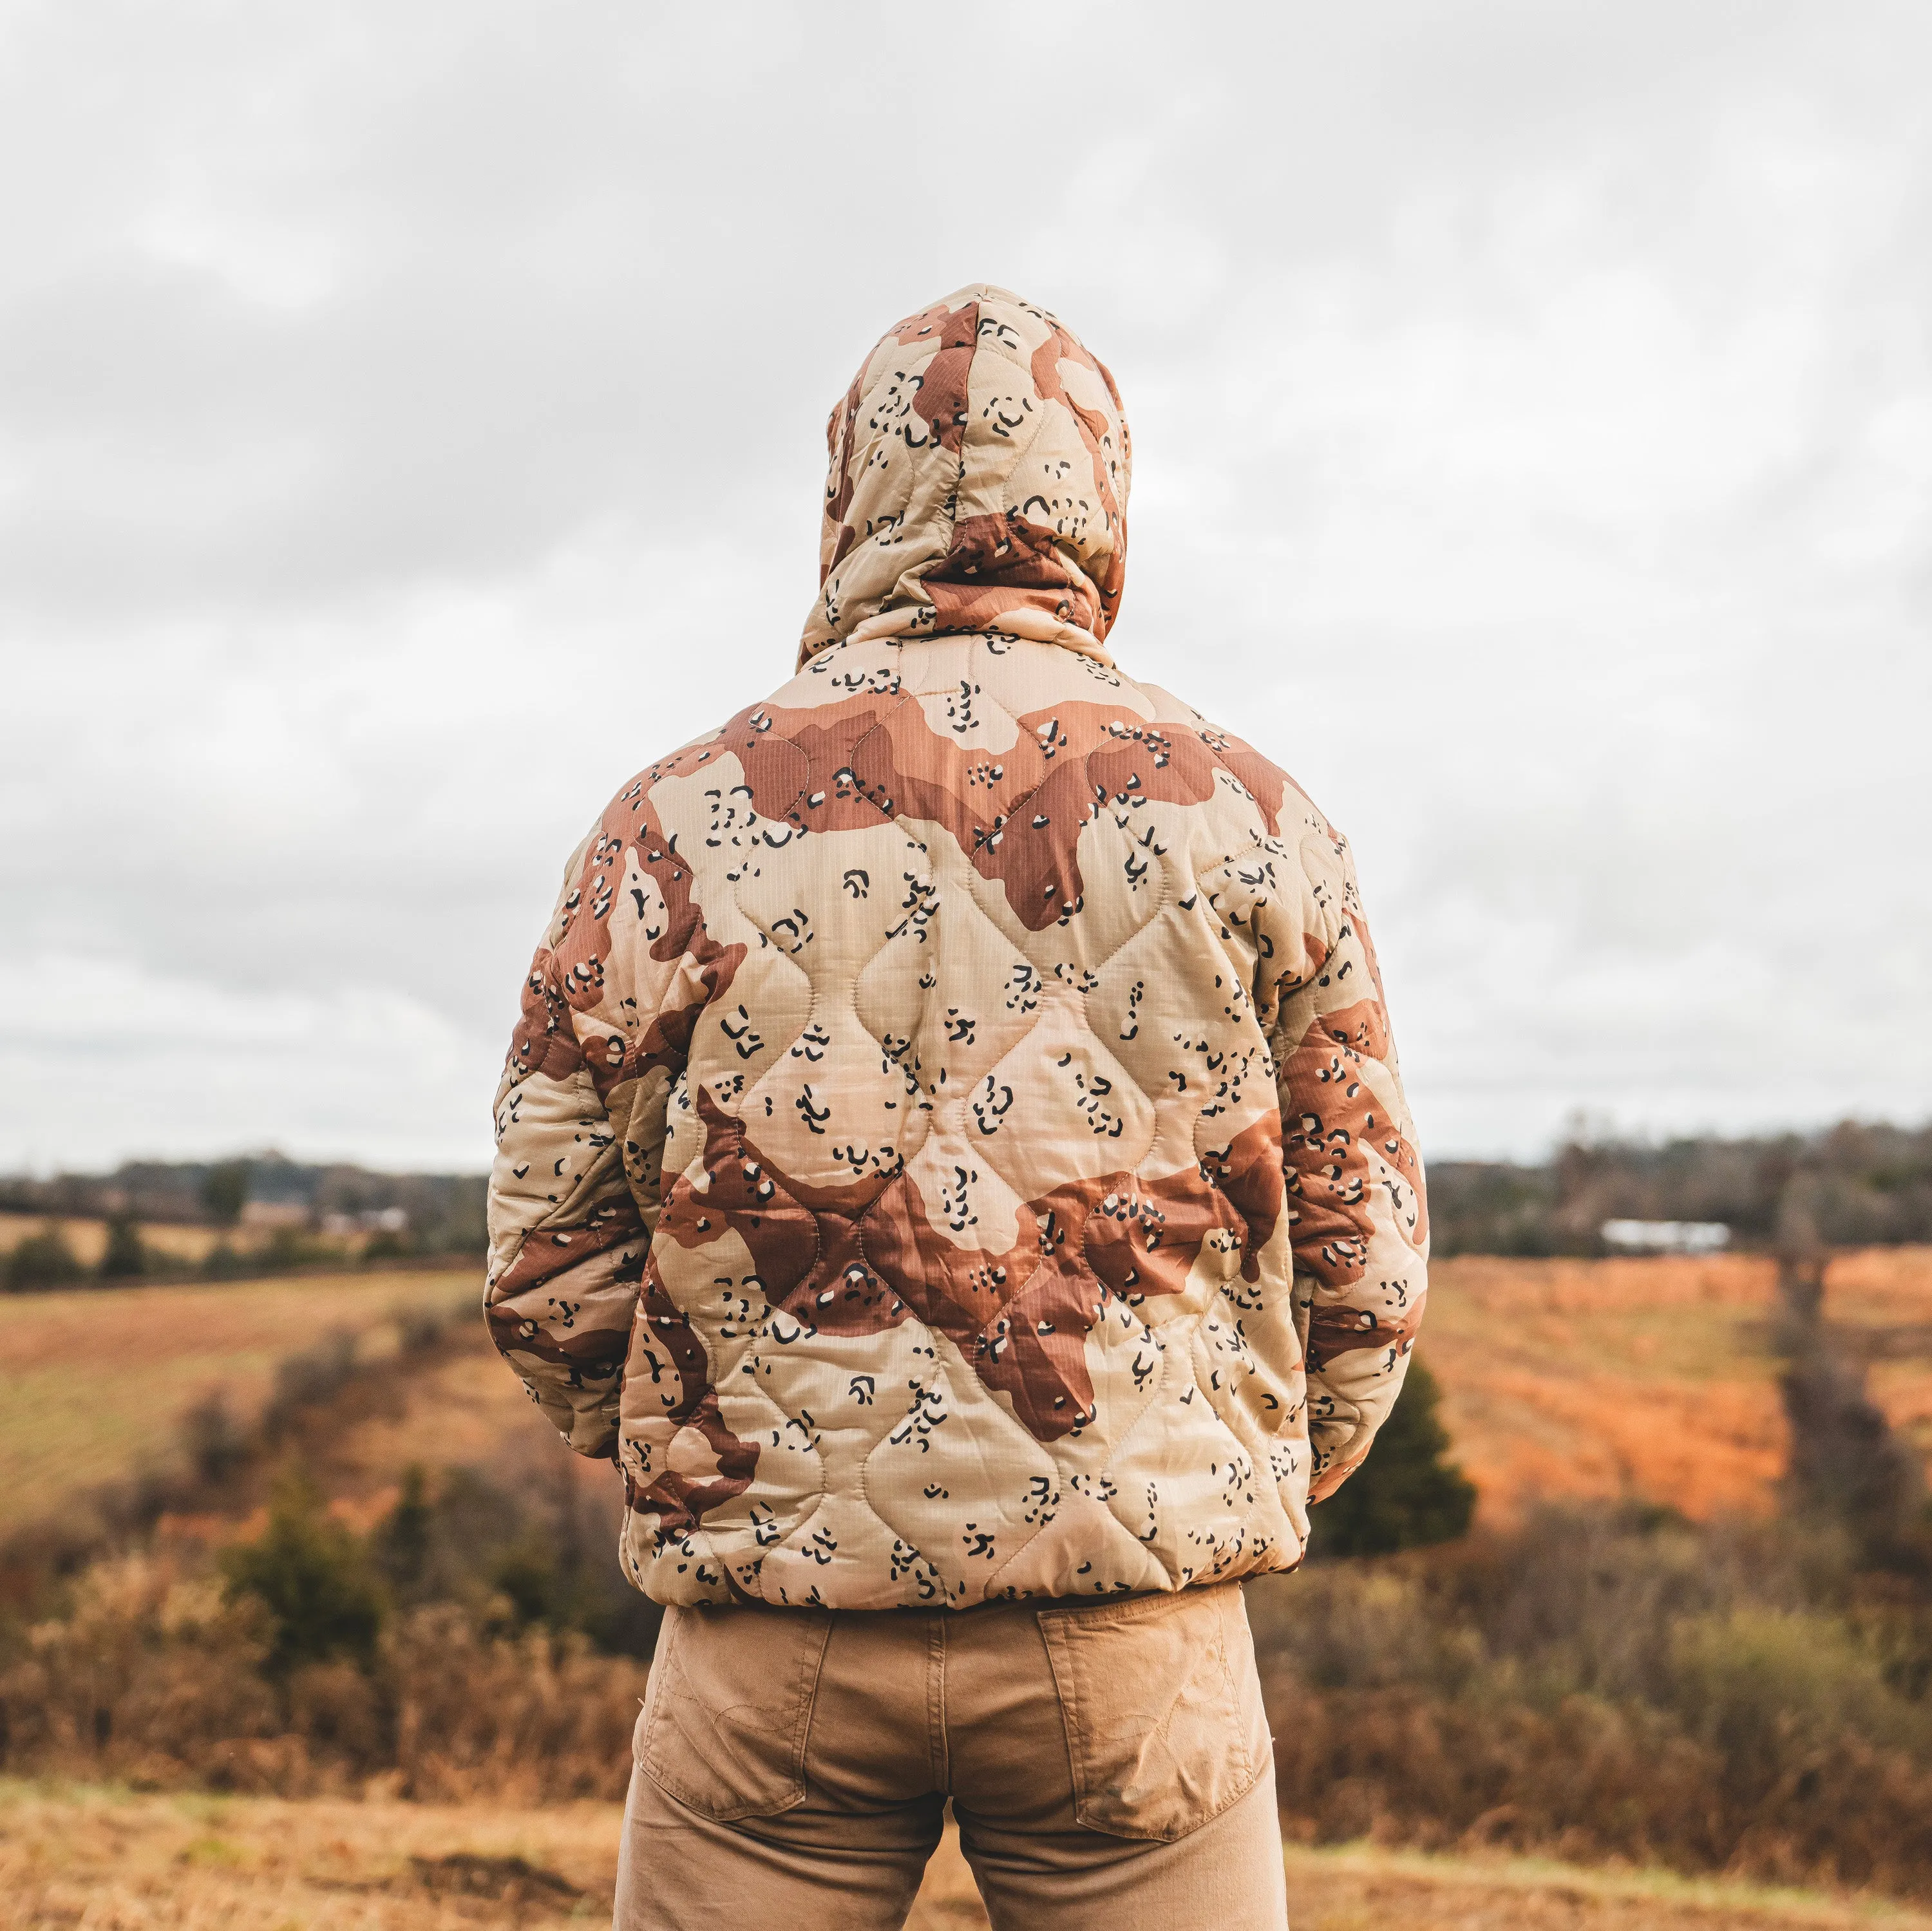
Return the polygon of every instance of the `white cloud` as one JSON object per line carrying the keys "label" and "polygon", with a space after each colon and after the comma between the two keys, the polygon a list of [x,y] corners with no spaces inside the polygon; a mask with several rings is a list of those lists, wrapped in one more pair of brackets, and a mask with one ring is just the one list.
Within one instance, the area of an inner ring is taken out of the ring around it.
{"label": "white cloud", "polygon": [[1238,725],[1298,774],[1358,842],[1426,1145],[1533,1150],[1578,1106],[1632,1128],[1780,1124],[1853,1111],[1922,1116],[1932,1089],[1924,757],[1932,461],[1927,143],[1914,84],[1932,32],[1915,8],[1693,10],[1410,0],[1360,15],[1237,9],[1192,37],[1153,7],[983,8],[968,26],[878,4],[641,19],[615,5],[20,10],[0,22],[0,620],[9,742],[0,774],[2,1165],[262,1144],[403,1162],[480,1163],[501,1039],[564,852],[629,771],[783,677],[812,584],[823,413],[877,328],[922,298],[984,274],[1057,304],[1116,367],[1135,423],[1138,477],[1122,661]]}

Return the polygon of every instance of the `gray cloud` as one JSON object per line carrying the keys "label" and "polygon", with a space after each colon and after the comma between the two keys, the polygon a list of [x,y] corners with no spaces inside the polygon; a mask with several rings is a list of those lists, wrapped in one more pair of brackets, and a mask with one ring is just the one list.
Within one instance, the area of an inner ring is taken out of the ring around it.
{"label": "gray cloud", "polygon": [[1923,737],[1932,466],[1926,145],[1916,85],[1932,34],[1919,10],[1412,4],[1348,15],[1226,8],[1184,32],[1156,7],[984,8],[966,24],[884,7],[761,7],[670,22],[614,6],[23,9],[0,19],[0,199],[14,244],[0,268],[0,649],[5,658],[0,1164],[263,1143],[406,1162],[482,1159],[487,1102],[522,967],[565,852],[623,775],[781,677],[812,588],[824,412],[878,328],[940,290],[986,275],[1058,305],[1117,370],[1136,431],[1134,542],[1120,658],[1246,732],[1298,775],[1358,843],[1426,1143],[1438,1151],[1536,1148],[1580,1105],[1637,1129],[1924,1113],[1932,1083]]}

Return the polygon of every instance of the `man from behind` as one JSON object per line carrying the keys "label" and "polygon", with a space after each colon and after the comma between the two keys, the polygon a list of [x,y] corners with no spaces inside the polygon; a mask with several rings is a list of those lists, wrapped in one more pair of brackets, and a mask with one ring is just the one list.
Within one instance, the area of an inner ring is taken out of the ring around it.
{"label": "man from behind", "polygon": [[622,1470],[628,1573],[668,1610],[637,1740],[616,1901],[619,1926],[884,1931],[904,1921],[950,1801],[994,1925],[1185,1931],[1286,1923],[1270,1743],[1238,1582],[1301,1559],[1309,1508],[1358,1466],[1399,1390],[1425,1297],[1424,1182],[1346,841],[1280,769],[1109,655],[1124,580],[1130,439],[1112,376],[1052,314],[1000,289],[975,285],[907,318],[879,340],[831,416],[820,583],[790,682],[627,782],[574,854],[530,977],[497,1105],[488,1315],[499,1347],[572,1447]]}

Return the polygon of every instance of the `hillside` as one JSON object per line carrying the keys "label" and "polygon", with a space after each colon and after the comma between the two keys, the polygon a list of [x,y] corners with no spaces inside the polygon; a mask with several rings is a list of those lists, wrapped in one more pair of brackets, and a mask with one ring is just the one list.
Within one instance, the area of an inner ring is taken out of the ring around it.
{"label": "hillside", "polygon": [[[1775,1290],[1775,1265],[1761,1256],[1597,1261],[1454,1258],[1435,1265],[1421,1349],[1443,1386],[1443,1416],[1488,1519],[1510,1518],[1535,1499],[1628,1497],[1673,1507],[1696,1519],[1768,1513],[1788,1446],[1768,1327]],[[1825,1318],[1869,1368],[1870,1390],[1893,1424],[1923,1452],[1932,1451],[1932,1248],[1868,1249],[1835,1258],[1827,1272]]]}
{"label": "hillside", "polygon": [[[553,1455],[549,1432],[491,1351],[476,1306],[481,1290],[472,1270],[299,1277],[226,1285],[176,1285],[13,1295],[0,1333],[0,1533],[58,1510],[73,1494],[136,1474],[178,1451],[178,1423],[188,1409],[218,1391],[238,1418],[252,1415],[273,1390],[278,1365],[335,1331],[355,1336],[365,1361],[393,1352],[400,1312],[448,1315],[452,1330],[437,1357],[410,1373],[406,1393],[342,1427],[328,1448],[328,1483],[344,1510],[359,1521],[389,1505],[401,1470],[502,1463],[608,1489],[608,1469]],[[1775,1269],[1760,1256],[1604,1261],[1453,1258],[1436,1267],[1422,1349],[1443,1386],[1443,1415],[1487,1520],[1508,1521],[1537,1499],[1633,1498],[1677,1507],[1696,1519],[1768,1512],[1786,1447],[1768,1327]],[[1868,1360],[1872,1393],[1910,1440],[1932,1452],[1932,1249],[1900,1247],[1838,1256],[1828,1272],[1826,1315]]]}
{"label": "hillside", "polygon": [[[610,1559],[619,1495],[611,1468],[568,1456],[488,1345],[470,1269],[12,1295],[0,1333],[0,1525],[13,1549],[0,1587],[20,1606],[0,1655],[0,1725],[11,1771],[87,1783],[0,1786],[0,1926],[74,1924],[76,1897],[110,1899],[119,1925],[422,1927],[597,1915],[654,1621]],[[1866,1576],[1840,1550],[1772,1519],[1785,1450],[1767,1261],[1727,1257],[1612,1261],[1452,1260],[1441,1266],[1424,1340],[1456,1453],[1480,1489],[1478,1534],[1388,1559],[1319,1562],[1247,1591],[1274,1727],[1298,1931],[1394,1922],[1462,1930],[1883,1922],[1829,1899],[1771,1898],[1652,1867],[1932,1897],[1932,1862],[1916,1822],[1932,1798],[1932,1624],[1903,1574]],[[1932,1249],[1840,1255],[1826,1282],[1826,1320],[1895,1423],[1923,1447],[1932,1436]],[[224,1577],[299,1573],[368,1611],[359,1648],[318,1640],[278,1676],[273,1648],[299,1609],[223,1588]],[[956,1861],[937,1868],[919,1923],[982,1922]],[[206,1466],[208,1395],[223,1397],[229,1450]],[[1594,1862],[1594,1871],[1508,1862],[1508,1852]],[[1671,1505],[1538,1513],[1549,1500]],[[106,1498],[147,1486],[147,1508],[116,1518]],[[232,1796],[161,1795],[216,1783]]]}
{"label": "hillside", "polygon": [[[398,1316],[443,1315],[459,1304],[468,1316],[481,1301],[475,1270],[300,1276],[250,1283],[102,1288],[16,1294],[6,1297],[0,1342],[0,1534],[60,1514],[91,1491],[153,1473],[179,1456],[182,1420],[196,1405],[218,1396],[238,1421],[255,1415],[274,1393],[278,1371],[294,1357],[338,1334],[352,1339],[362,1360],[379,1360],[398,1346]],[[469,1323],[486,1350],[480,1315]]]}

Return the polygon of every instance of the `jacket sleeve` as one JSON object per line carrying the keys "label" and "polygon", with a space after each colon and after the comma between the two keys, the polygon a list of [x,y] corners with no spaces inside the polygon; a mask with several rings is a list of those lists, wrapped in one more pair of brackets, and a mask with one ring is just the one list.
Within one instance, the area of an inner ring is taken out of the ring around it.
{"label": "jacket sleeve", "polygon": [[1352,854],[1340,835],[1325,826],[1306,843],[1300,933],[1283,929],[1274,964],[1287,965],[1272,988],[1274,1015],[1270,1036],[1282,1120],[1285,1192],[1294,1262],[1295,1314],[1306,1351],[1312,1501],[1325,1498],[1361,1463],[1401,1388],[1426,1300],[1428,1237],[1424,1178],[1393,1043],[1376,957],[1363,913]]}
{"label": "jacket sleeve", "polygon": [[487,1319],[496,1347],[572,1449],[593,1458],[614,1457],[622,1370],[658,1201],[667,1096],[680,1056],[626,1054],[640,1008],[616,924],[629,916],[629,900],[614,905],[611,870],[623,877],[623,846],[602,826],[573,853],[553,919],[533,958],[494,1109],[496,1149],[489,1187]]}

